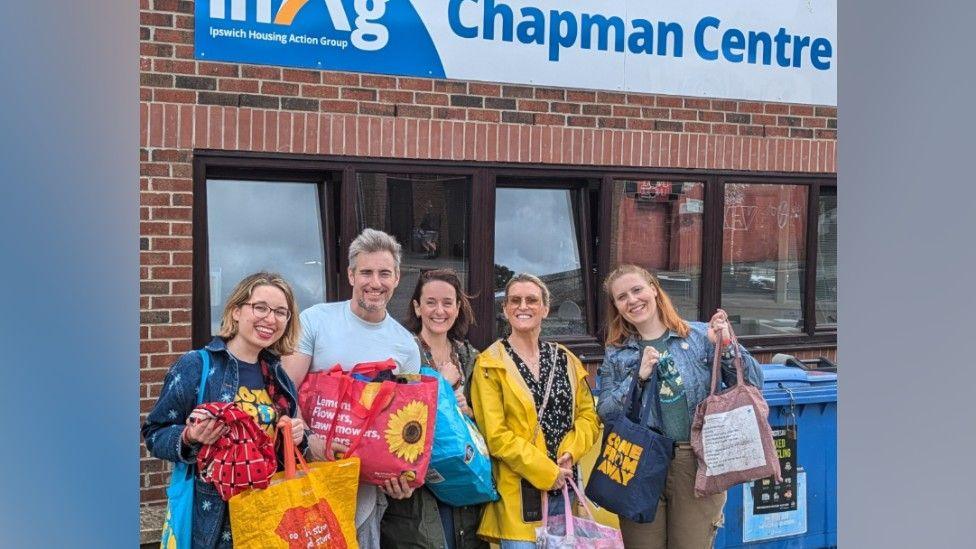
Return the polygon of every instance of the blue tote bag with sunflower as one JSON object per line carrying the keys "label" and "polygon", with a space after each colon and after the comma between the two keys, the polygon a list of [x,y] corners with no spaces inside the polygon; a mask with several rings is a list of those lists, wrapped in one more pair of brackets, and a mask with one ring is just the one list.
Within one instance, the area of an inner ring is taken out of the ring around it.
{"label": "blue tote bag with sunflower", "polygon": [[299,405],[311,429],[324,438],[327,449],[334,440],[349,447],[348,457],[355,456],[361,459],[360,477],[363,482],[379,485],[392,478],[400,477],[412,487],[422,486],[430,463],[438,395],[438,379],[427,375],[394,375],[390,372],[397,366],[393,360],[358,364],[347,372],[338,365],[329,371],[310,373],[299,390]]}
{"label": "blue tote bag with sunflower", "polygon": [[498,494],[493,483],[491,463],[487,447],[482,436],[472,420],[463,414],[459,408],[453,390],[448,382],[435,370],[424,367],[420,373],[438,379],[439,386],[437,411],[431,459],[426,478],[426,485],[439,500],[453,506],[462,506],[479,504],[498,500]]}

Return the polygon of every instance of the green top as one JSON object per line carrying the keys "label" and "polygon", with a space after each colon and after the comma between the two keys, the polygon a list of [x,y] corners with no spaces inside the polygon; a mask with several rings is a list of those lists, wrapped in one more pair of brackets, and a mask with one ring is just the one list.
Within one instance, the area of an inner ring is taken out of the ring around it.
{"label": "green top", "polygon": [[668,352],[667,340],[669,335],[667,331],[660,337],[652,340],[643,340],[639,341],[641,354],[646,347],[650,346],[655,348],[662,355],[657,364],[658,386],[662,416],[662,427],[665,435],[677,442],[686,442],[690,440],[690,428],[691,420],[688,410],[687,398],[683,382],[673,359]]}

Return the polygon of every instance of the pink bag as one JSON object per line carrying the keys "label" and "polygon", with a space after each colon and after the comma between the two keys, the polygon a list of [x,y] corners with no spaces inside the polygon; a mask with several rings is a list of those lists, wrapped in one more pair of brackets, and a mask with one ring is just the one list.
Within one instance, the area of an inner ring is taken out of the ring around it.
{"label": "pink bag", "polygon": [[[562,490],[565,506],[565,513],[550,518],[548,514],[548,492],[543,491],[542,512],[543,512],[542,525],[536,528],[536,546],[551,549],[572,548],[599,549],[612,549],[624,547],[621,532],[617,529],[598,523],[594,518],[590,502],[578,488],[573,480],[570,478]],[[586,513],[588,518],[577,517],[573,515],[568,492],[570,486],[576,494]]]}
{"label": "pink bag", "polygon": [[344,372],[338,364],[332,370],[309,373],[299,390],[299,406],[312,431],[324,438],[326,449],[335,440],[350,447],[347,457],[361,458],[360,479],[370,484],[383,484],[387,479],[401,477],[414,489],[423,484],[430,461],[438,394],[438,378],[421,375],[396,375],[397,381],[368,381],[359,377],[371,379],[396,367],[395,361],[391,360],[358,364],[349,372]]}
{"label": "pink bag", "polygon": [[782,482],[780,467],[768,420],[769,408],[760,390],[744,382],[742,359],[736,337],[729,327],[734,356],[733,361],[736,372],[736,385],[716,395],[716,391],[721,374],[721,345],[716,345],[713,361],[710,394],[697,406],[691,429],[691,444],[697,459],[697,471],[695,483],[695,496],[700,497],[720,493],[735,485],[772,476]]}

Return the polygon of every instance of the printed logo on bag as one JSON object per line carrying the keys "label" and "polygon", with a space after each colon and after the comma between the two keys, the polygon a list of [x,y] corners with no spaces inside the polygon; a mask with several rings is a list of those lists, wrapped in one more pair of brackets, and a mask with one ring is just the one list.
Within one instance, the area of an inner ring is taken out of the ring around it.
{"label": "printed logo on bag", "polygon": [[420,401],[414,400],[395,412],[391,414],[385,434],[386,441],[390,452],[399,458],[410,463],[415,463],[424,450],[426,438],[426,428],[428,416],[428,408],[426,404]]}
{"label": "printed logo on bag", "polygon": [[635,474],[638,463],[644,448],[621,437],[616,433],[612,433],[608,436],[598,470],[617,483],[626,487]]}
{"label": "printed logo on bag", "polygon": [[763,466],[766,462],[762,441],[752,404],[724,412],[705,415],[702,430],[703,459],[706,465],[706,476],[714,476],[732,472],[744,471]]}
{"label": "printed logo on bag", "polygon": [[325,548],[332,549],[346,549],[347,545],[336,516],[326,501],[322,500],[313,506],[289,509],[283,516],[275,532],[288,543],[289,549]]}

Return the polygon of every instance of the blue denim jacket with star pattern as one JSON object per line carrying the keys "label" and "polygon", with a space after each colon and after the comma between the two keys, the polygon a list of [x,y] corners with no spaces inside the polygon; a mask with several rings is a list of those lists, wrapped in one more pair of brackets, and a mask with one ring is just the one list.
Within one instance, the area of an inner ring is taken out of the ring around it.
{"label": "blue denim jacket with star pattern", "polygon": [[[200,448],[200,444],[184,445],[181,438],[187,417],[195,407],[203,362],[197,350],[185,354],[172,366],[165,377],[159,397],[141,429],[148,451],[154,457],[173,462],[195,463]],[[192,548],[232,547],[227,506],[213,486],[196,478],[194,485],[194,505],[192,523]],[[210,372],[202,402],[232,402],[239,388],[239,373],[237,359],[227,351],[225,340],[215,337],[205,348],[211,356]],[[280,358],[263,349],[258,357],[268,364],[280,393],[286,396],[289,402],[288,416],[294,417],[297,409],[297,391],[281,365]]]}
{"label": "blue denim jacket with star pattern", "polygon": [[[673,331],[668,330],[667,337],[668,351],[674,359],[676,367],[683,381],[689,409],[689,417],[693,419],[697,405],[709,395],[714,347],[707,337],[708,324],[701,322],[688,322],[690,330],[688,336],[683,338]],[[605,421],[617,414],[625,414],[633,381],[639,368],[641,351],[637,338],[630,337],[619,346],[611,345],[606,347],[604,360],[598,369],[599,398],[597,404],[598,415]],[[757,361],[739,344],[746,382],[761,389],[763,385],[763,375]],[[664,426],[652,399],[653,391],[644,390],[642,395],[641,416],[647,418],[647,426],[660,430]],[[718,390],[735,385],[736,375],[730,355],[726,352],[722,360],[722,379]]]}

